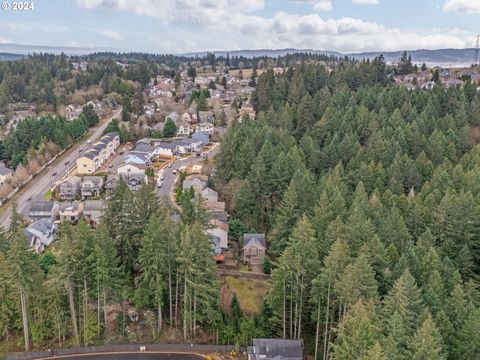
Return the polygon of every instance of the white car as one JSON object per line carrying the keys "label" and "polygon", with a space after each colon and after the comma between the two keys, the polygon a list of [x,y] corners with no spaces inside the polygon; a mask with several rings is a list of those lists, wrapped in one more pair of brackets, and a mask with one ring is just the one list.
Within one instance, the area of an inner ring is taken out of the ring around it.
{"label": "white car", "polygon": [[160,180],[158,181],[157,182],[157,188],[161,188],[163,184],[164,183]]}

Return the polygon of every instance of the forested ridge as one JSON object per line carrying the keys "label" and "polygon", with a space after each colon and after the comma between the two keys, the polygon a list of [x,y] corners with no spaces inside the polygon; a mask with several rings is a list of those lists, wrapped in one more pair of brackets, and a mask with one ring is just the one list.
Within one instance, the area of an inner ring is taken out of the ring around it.
{"label": "forested ridge", "polygon": [[480,120],[480,96],[471,84],[446,90],[439,84],[431,91],[409,90],[391,85],[387,67],[380,57],[369,63],[341,63],[328,70],[321,65],[303,64],[278,76],[269,70],[259,77],[252,101],[259,112],[256,120],[248,120],[235,124],[225,136],[217,162],[216,184],[222,188],[229,201],[233,217],[258,231],[265,231],[270,253],[276,257],[267,303],[271,309],[274,334],[281,337],[304,338],[310,353],[320,359],[475,359],[480,357],[480,316],[478,282],[480,270],[480,147],[477,143]]}

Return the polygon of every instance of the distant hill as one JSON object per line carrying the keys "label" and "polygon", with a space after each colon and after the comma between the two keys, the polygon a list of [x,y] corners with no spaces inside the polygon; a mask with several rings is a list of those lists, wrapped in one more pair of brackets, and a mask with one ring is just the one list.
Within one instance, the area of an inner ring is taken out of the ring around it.
{"label": "distant hill", "polygon": [[[412,57],[413,62],[417,64],[425,63],[429,66],[436,66],[434,65],[449,67],[466,67],[475,62],[476,49],[472,48],[465,49],[449,49],[427,50],[426,49],[407,51]],[[391,52],[368,52],[352,54],[348,55],[357,59],[372,59],[380,54],[383,54],[387,62],[392,63],[397,62],[404,51],[395,51]]]}
{"label": "distant hill", "polygon": [[0,61],[9,61],[20,60],[24,58],[25,56],[21,54],[3,53],[0,52]]}
{"label": "distant hill", "polygon": [[[218,51],[211,51],[218,56],[241,56],[249,58],[265,56],[272,57],[277,57],[286,55],[290,53],[313,53],[331,55],[342,57],[347,56],[357,59],[372,59],[382,53],[389,63],[397,62],[404,51],[378,52],[343,53],[332,51],[323,50],[287,48],[285,49],[272,49]],[[425,62],[428,66],[461,67],[470,66],[475,60],[475,54],[476,50],[472,48],[466,49],[449,49],[427,50],[412,50],[407,52],[412,56],[414,63],[419,64]],[[0,44],[0,61],[7,59],[13,60],[20,59],[24,56],[33,53],[49,53],[58,54],[63,53],[67,55],[86,55],[98,52],[124,52],[124,50],[100,48],[93,48],[54,46],[22,45],[23,44]],[[202,57],[206,55],[208,51],[179,54],[178,55],[190,57]]]}
{"label": "distant hill", "polygon": [[[243,56],[249,58],[263,56],[276,57],[283,56],[290,53],[315,53],[333,55],[341,57],[346,56],[352,57],[359,60],[366,59],[372,59],[382,53],[388,63],[393,63],[397,62],[404,51],[378,52],[344,53],[330,51],[307,49],[291,49],[269,50],[245,50],[223,51],[212,51],[216,56],[226,56],[227,52],[231,56]],[[425,62],[429,66],[439,66],[452,67],[456,66],[461,67],[469,66],[474,63],[476,50],[472,48],[466,49],[449,49],[427,50],[412,50],[408,52],[412,57],[414,63],[420,64]],[[197,56],[201,57],[207,54],[207,52],[198,52],[194,53],[181,54],[187,56]]]}
{"label": "distant hill", "polygon": [[222,51],[209,51],[199,52],[185,53],[180,55],[192,57],[202,57],[209,53],[213,53],[217,56],[223,56],[225,57],[228,53],[230,57],[234,56],[243,57],[249,58],[266,56],[268,57],[275,57],[284,56],[288,54],[299,53],[311,53],[332,55],[339,56],[343,56],[341,53],[330,51],[307,49],[300,49],[288,48],[284,49],[271,50],[267,49],[251,50],[244,50]]}
{"label": "distant hill", "polygon": [[87,55],[96,52],[109,50],[110,49],[92,48],[74,47],[52,46],[30,45],[25,45],[19,44],[9,43],[7,44],[0,44],[0,53],[5,53],[22,55],[26,55],[34,53],[44,53],[59,54],[63,53],[67,55]]}

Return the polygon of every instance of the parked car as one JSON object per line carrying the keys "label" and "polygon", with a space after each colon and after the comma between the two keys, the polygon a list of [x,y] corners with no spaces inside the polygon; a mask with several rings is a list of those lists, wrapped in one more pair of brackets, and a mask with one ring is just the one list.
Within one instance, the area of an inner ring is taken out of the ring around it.
{"label": "parked car", "polygon": [[163,184],[164,183],[160,180],[158,181],[157,182],[157,188],[161,188]]}

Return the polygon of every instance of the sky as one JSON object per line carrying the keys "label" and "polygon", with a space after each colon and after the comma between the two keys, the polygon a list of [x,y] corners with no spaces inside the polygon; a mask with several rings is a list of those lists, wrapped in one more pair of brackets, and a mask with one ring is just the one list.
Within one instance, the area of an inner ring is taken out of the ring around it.
{"label": "sky", "polygon": [[84,47],[156,53],[179,53],[220,50],[269,49],[282,49],[286,48],[311,49],[353,53],[357,52],[474,47],[476,43],[476,34],[480,32],[480,0],[32,0],[34,9],[26,11],[0,10],[0,43],[11,43],[37,45]]}

